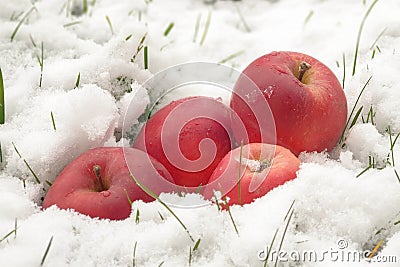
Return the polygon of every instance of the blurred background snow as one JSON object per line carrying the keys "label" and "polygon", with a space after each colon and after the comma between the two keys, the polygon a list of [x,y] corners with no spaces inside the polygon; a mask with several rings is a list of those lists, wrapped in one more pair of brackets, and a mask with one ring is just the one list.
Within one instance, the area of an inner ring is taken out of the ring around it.
{"label": "blurred background snow", "polygon": [[[400,164],[400,143],[393,147],[394,163],[391,155],[388,128],[394,133],[400,132],[400,53],[400,2],[396,0],[379,1],[367,19],[362,32],[356,73],[351,75],[359,25],[372,0],[276,0],[216,1],[207,4],[199,0],[88,1],[87,11],[81,0],[16,0],[12,1],[0,0],[0,65],[4,78],[6,101],[6,123],[0,126],[0,138],[3,156],[0,168],[0,266],[38,266],[51,236],[53,240],[45,265],[50,266],[132,266],[133,248],[137,241],[136,264],[142,266],[188,266],[189,248],[194,245],[180,226],[158,203],[134,203],[133,210],[140,209],[140,222],[136,225],[134,215],[124,221],[115,222],[94,220],[73,212],[51,209],[40,211],[44,181],[52,182],[60,171],[76,156],[92,147],[120,145],[114,134],[121,131],[125,112],[130,104],[135,108],[126,120],[133,125],[149,101],[146,92],[140,85],[153,75],[167,68],[181,63],[201,61],[220,63],[241,70],[257,57],[275,50],[291,50],[309,54],[328,65],[341,81],[346,67],[345,91],[350,111],[367,80],[372,77],[358,103],[356,110],[363,105],[362,115],[365,121],[371,109],[374,122],[362,123],[361,116],[346,136],[345,145],[330,153],[311,153],[301,155],[302,164],[297,179],[274,190],[251,205],[232,207],[232,215],[238,227],[238,237],[227,212],[218,212],[215,206],[192,209],[176,209],[176,213],[185,223],[196,239],[201,238],[200,249],[193,254],[192,266],[263,266],[256,253],[270,243],[276,229],[281,227],[276,240],[280,240],[285,224],[283,218],[294,199],[294,214],[285,237],[283,250],[315,250],[321,252],[337,248],[337,240],[347,240],[349,249],[360,251],[372,248],[383,239],[380,255],[396,255],[398,262],[387,266],[397,266],[400,259],[400,182],[395,174],[393,164]],[[307,262],[283,264],[293,266],[366,266],[366,261],[355,263],[326,261],[322,263]],[[39,186],[25,164],[25,159],[43,183]],[[148,46],[148,69],[144,68],[143,49],[140,45]],[[43,43],[43,78],[40,86],[40,64]],[[3,239],[15,226],[17,219],[17,233]],[[25,17],[12,41],[11,37],[18,24]],[[358,177],[372,162],[379,168],[371,168]],[[165,37],[165,31],[172,22],[173,26]],[[58,130],[53,129],[51,112]],[[381,262],[370,266],[384,266]],[[79,86],[75,88],[79,76]]]}

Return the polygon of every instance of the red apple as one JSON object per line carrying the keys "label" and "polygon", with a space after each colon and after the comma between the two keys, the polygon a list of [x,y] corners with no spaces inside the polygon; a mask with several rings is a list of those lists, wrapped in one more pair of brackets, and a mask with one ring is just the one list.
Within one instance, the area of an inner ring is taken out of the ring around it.
{"label": "red apple", "polygon": [[214,169],[227,152],[231,150],[230,127],[230,109],[218,100],[208,97],[196,96],[198,97],[188,97],[172,102],[155,113],[146,123],[134,142],[133,147],[145,151],[161,163],[169,172],[172,176],[175,183],[180,186],[191,187],[196,187],[207,184],[208,181]]}
{"label": "red apple", "polygon": [[160,175],[171,181],[171,178],[167,170],[158,162],[142,151],[136,149],[117,147],[119,148],[103,147],[89,150],[70,163],[61,173],[50,188],[43,202],[43,208],[47,208],[54,205],[62,209],[71,209],[94,218],[106,218],[114,220],[120,220],[129,217],[131,210],[131,206],[129,201],[142,200],[148,203],[154,199],[141,189],[130,176],[131,173],[142,181],[148,179],[154,179],[154,177]]}
{"label": "red apple", "polygon": [[223,200],[225,197],[229,198],[229,205],[251,203],[255,199],[263,196],[274,188],[296,178],[296,173],[300,166],[300,162],[298,158],[286,148],[275,145],[259,143],[252,143],[239,147],[229,152],[222,160],[213,173],[206,188],[205,197],[209,199],[212,198],[212,191],[221,191]]}
{"label": "red apple", "polygon": [[[276,143],[289,149],[296,155],[303,151],[315,151],[320,152],[324,150],[330,151],[337,143],[345,126],[347,115],[347,104],[344,92],[337,78],[329,68],[315,58],[304,54],[293,52],[272,52],[253,61],[243,72],[236,82],[230,104],[231,108],[238,114],[247,131],[249,142],[275,143],[273,134],[265,133],[269,130],[260,127],[258,119],[262,118],[262,114],[254,114],[253,110],[257,109],[262,97],[267,101],[274,119],[276,128]],[[239,143],[246,138],[236,133],[238,121],[233,121],[232,126],[235,137]],[[248,100],[249,96],[254,95],[254,87],[254,83],[262,93],[255,96],[256,99]],[[261,134],[267,134],[265,138],[261,138]],[[265,109],[267,116],[270,111]]]}

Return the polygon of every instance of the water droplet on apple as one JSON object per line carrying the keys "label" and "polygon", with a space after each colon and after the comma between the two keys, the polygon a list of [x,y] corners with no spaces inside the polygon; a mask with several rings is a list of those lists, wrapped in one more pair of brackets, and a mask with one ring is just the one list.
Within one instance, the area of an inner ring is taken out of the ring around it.
{"label": "water droplet on apple", "polygon": [[101,192],[104,198],[105,197],[109,197],[111,194],[111,192],[107,190],[108,191],[103,191]]}
{"label": "water droplet on apple", "polygon": [[215,99],[219,102],[222,102],[223,101],[222,97],[219,97]]}
{"label": "water droplet on apple", "polygon": [[268,98],[270,98],[274,91],[274,87],[276,86],[269,85],[263,92],[267,95]]}

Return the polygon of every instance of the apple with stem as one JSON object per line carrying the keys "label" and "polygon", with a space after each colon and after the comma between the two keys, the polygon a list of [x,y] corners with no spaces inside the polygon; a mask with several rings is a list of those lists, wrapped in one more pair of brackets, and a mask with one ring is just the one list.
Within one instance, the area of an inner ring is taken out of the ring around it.
{"label": "apple with stem", "polygon": [[[167,170],[158,162],[142,151],[133,148],[111,147],[102,147],[89,150],[81,155],[70,163],[60,174],[49,189],[43,203],[44,209],[54,205],[61,209],[71,209],[94,218],[96,217],[105,219],[120,220],[124,219],[130,216],[131,210],[131,201],[140,200],[147,202],[155,200],[141,189],[131,178],[131,174],[143,180],[149,179],[153,179],[158,176],[167,181],[173,180]],[[163,190],[159,187],[158,193]]]}
{"label": "apple with stem", "polygon": [[210,178],[205,197],[209,199],[213,197],[212,192],[219,191],[222,195],[222,199],[229,199],[228,205],[240,204],[241,205],[251,203],[255,199],[263,196],[271,190],[287,182],[296,178],[296,173],[299,169],[300,163],[299,159],[291,152],[282,146],[260,143],[251,143],[239,147],[231,151],[224,157],[215,170]]}
{"label": "apple with stem", "polygon": [[[303,151],[315,151],[320,152],[325,150],[329,151],[333,149],[338,142],[345,127],[347,116],[347,101],[341,85],[332,71],[322,63],[313,57],[298,52],[272,52],[253,61],[243,72],[236,82],[231,99],[230,106],[238,115],[245,126],[250,143],[255,142],[274,143],[272,136],[268,141],[268,137],[261,140],[261,135],[268,129],[263,129],[257,120],[256,115],[252,111],[258,104],[260,99],[253,99],[249,101],[245,98],[252,94],[253,86],[249,86],[251,82],[255,84],[262,93],[255,96],[257,98],[263,97],[267,101],[275,121],[276,133],[276,143],[289,149],[296,155]],[[244,140],[243,136],[238,135],[236,130],[238,122],[232,120],[233,133],[238,142]]]}
{"label": "apple with stem", "polygon": [[207,184],[212,173],[219,162],[232,147],[232,142],[230,136],[230,110],[222,103],[214,98],[201,96],[194,96],[181,99],[170,103],[154,114],[146,123],[141,130],[132,147],[143,150],[160,162],[171,174],[176,185],[195,188],[199,186]]}

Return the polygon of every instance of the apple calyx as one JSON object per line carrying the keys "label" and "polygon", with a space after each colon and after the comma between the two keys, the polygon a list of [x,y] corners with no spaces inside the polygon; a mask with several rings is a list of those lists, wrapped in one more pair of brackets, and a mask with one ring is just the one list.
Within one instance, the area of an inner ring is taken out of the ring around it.
{"label": "apple calyx", "polygon": [[300,63],[299,68],[299,76],[298,78],[301,83],[303,78],[303,77],[306,72],[310,69],[311,69],[311,65],[308,63],[304,61]]}
{"label": "apple calyx", "polygon": [[105,185],[102,178],[101,173],[101,167],[98,165],[94,165],[93,168],[93,172],[95,173],[97,180],[98,181],[100,185],[100,189],[97,191],[101,192],[104,191],[108,189]]}
{"label": "apple calyx", "polygon": [[252,159],[242,158],[242,162],[248,167],[251,172],[256,172],[260,173],[261,172],[265,169],[271,166],[271,161],[269,160],[256,160]]}

